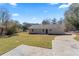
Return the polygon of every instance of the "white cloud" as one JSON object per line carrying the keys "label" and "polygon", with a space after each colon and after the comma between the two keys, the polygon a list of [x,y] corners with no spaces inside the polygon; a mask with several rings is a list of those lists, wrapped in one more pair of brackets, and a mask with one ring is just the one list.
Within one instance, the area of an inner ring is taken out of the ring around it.
{"label": "white cloud", "polygon": [[49,5],[54,5],[59,3],[49,3]]}
{"label": "white cloud", "polygon": [[47,13],[49,11],[45,10],[44,9],[44,13]]}
{"label": "white cloud", "polygon": [[33,17],[32,19],[34,20],[38,18]]}
{"label": "white cloud", "polygon": [[14,6],[18,5],[15,3],[9,3],[10,5]]}
{"label": "white cloud", "polygon": [[70,3],[66,4],[63,4],[58,7],[60,8],[66,8],[70,6],[72,4]]}
{"label": "white cloud", "polygon": [[14,14],[11,15],[13,16],[19,16],[19,14],[18,13],[14,13]]}

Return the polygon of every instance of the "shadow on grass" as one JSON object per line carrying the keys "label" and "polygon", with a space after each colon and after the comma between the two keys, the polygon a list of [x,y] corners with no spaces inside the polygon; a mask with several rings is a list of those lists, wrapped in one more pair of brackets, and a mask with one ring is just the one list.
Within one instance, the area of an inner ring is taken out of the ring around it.
{"label": "shadow on grass", "polygon": [[16,34],[8,35],[6,36],[10,37],[14,36],[18,36],[17,32]]}
{"label": "shadow on grass", "polygon": [[16,34],[8,35],[0,35],[0,38],[8,38],[14,36],[18,36],[17,32]]}

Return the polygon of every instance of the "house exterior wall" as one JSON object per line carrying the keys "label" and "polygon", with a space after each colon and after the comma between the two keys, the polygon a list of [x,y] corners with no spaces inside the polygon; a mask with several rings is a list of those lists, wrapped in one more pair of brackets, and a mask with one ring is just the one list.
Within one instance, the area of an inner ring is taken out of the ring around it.
{"label": "house exterior wall", "polygon": [[[53,28],[54,29],[47,29],[48,31],[48,33],[46,33],[46,29],[31,29],[30,28],[29,33],[42,34],[64,34],[64,29],[60,28],[61,29],[57,29]],[[33,30],[33,31],[32,32],[32,30]]]}
{"label": "house exterior wall", "polygon": [[38,33],[41,34],[45,34],[46,33],[45,29],[29,29],[29,33],[33,33],[38,34]]}
{"label": "house exterior wall", "polygon": [[6,31],[5,32],[4,28],[2,33],[2,28],[0,28],[0,34],[5,35]]}
{"label": "house exterior wall", "polygon": [[48,30],[48,34],[65,34],[64,29],[60,29],[62,28],[58,29],[53,29],[49,30],[51,29]]}
{"label": "house exterior wall", "polygon": [[1,33],[1,27],[0,29],[0,35]]}

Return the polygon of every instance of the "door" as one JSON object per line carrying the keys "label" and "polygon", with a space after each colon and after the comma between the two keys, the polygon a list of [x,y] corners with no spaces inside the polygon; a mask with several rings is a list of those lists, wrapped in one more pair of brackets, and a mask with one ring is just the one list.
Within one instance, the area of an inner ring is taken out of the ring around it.
{"label": "door", "polygon": [[48,29],[46,29],[46,34],[48,34]]}

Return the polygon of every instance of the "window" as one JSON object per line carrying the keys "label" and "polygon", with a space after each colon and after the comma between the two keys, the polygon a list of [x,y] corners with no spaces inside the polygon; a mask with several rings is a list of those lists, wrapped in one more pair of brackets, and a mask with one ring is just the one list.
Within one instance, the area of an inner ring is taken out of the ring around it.
{"label": "window", "polygon": [[49,29],[49,31],[52,31],[52,29]]}
{"label": "window", "polygon": [[32,31],[33,33],[33,28]]}
{"label": "window", "polygon": [[44,28],[42,31],[44,32]]}

